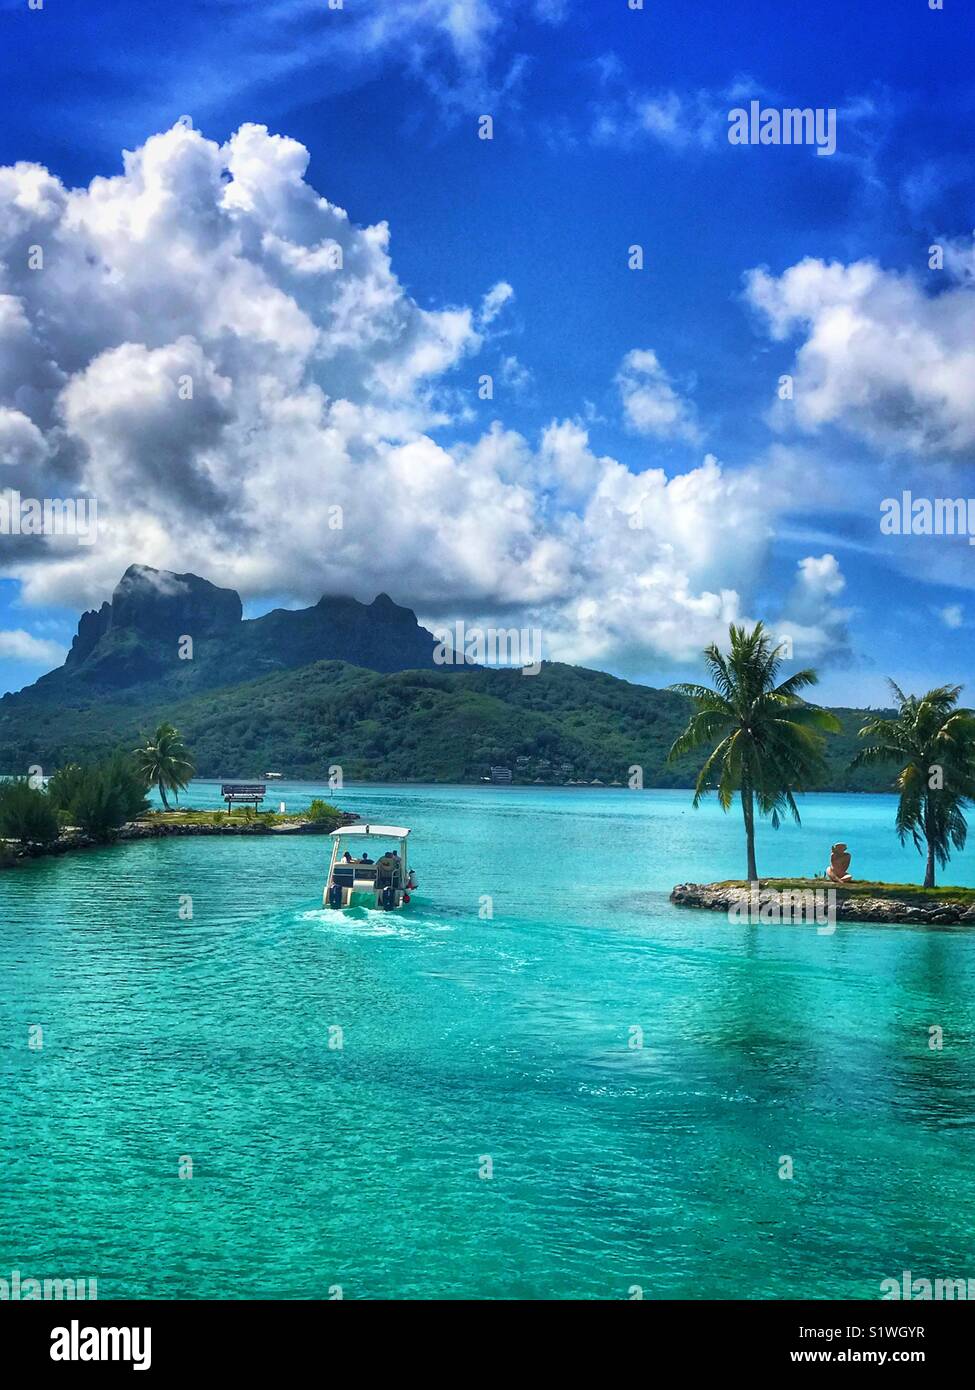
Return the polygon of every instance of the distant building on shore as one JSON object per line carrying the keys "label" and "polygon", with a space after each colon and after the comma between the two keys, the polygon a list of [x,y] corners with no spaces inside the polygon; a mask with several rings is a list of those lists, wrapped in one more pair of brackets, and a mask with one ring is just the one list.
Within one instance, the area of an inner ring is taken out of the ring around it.
{"label": "distant building on shore", "polygon": [[512,769],[506,767],[492,766],[490,770],[491,779],[492,783],[507,784],[511,784],[513,777]]}

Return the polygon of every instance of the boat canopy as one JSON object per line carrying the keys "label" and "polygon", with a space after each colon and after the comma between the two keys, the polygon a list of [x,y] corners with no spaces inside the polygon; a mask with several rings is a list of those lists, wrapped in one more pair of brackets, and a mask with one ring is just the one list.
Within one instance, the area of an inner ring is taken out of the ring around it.
{"label": "boat canopy", "polygon": [[361,824],[351,824],[330,832],[332,837],[361,836],[367,836],[388,839],[406,839],[410,833],[409,828],[383,825]]}

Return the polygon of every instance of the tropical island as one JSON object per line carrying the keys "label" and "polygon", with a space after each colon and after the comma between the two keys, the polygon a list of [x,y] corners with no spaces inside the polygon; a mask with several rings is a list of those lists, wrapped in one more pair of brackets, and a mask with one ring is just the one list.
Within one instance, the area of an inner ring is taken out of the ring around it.
{"label": "tropical island", "polygon": [[670,895],[676,905],[724,912],[738,920],[792,922],[811,920],[822,911],[821,930],[841,919],[932,925],[975,925],[975,889],[935,888],[936,866],[947,866],[953,850],[963,850],[967,840],[966,812],[975,804],[975,711],[958,706],[961,686],[940,686],[919,697],[907,694],[891,681],[897,712],[867,718],[858,733],[863,742],[850,767],[895,767],[898,798],[894,829],[902,844],[909,841],[926,856],[923,887],[853,881],[846,845],[834,844],[830,863],[821,878],[761,880],[756,863],[755,817],[764,815],[776,829],[786,813],[800,824],[797,795],[812,788],[822,774],[827,739],[842,729],[836,715],[805,700],[800,693],[818,683],[817,672],[803,668],[780,681],[781,651],[759,622],[751,631],[731,625],[727,654],[711,643],[703,654],[712,685],[682,684],[676,688],[694,704],[691,719],[669,750],[672,761],[704,746],[711,749],[696,778],[693,805],[714,790],[724,812],[739,800],[745,835],[746,879],[707,884],[678,884]]}
{"label": "tropical island", "polygon": [[[359,818],[316,798],[305,811],[289,814],[242,806],[220,811],[180,808],[177,801],[195,774],[195,766],[177,729],[165,723],[131,752],[119,750],[103,761],[91,764],[68,763],[47,779],[40,777],[11,778],[0,782],[0,868],[10,868],[28,859],[120,842],[190,835],[269,835],[326,834]],[[164,809],[153,810],[146,796],[153,787],[159,794]]]}

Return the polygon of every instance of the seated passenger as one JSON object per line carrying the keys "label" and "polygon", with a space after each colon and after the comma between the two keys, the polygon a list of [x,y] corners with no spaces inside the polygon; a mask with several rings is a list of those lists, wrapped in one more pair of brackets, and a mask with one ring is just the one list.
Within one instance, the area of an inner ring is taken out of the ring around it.
{"label": "seated passenger", "polygon": [[356,862],[348,849],[343,856],[343,862],[349,864]]}
{"label": "seated passenger", "polygon": [[358,863],[365,864],[371,865],[374,861],[368,855],[367,851],[364,851]]}
{"label": "seated passenger", "polygon": [[387,883],[395,884],[398,876],[399,862],[398,857],[394,852],[386,851],[377,862],[377,884]]}

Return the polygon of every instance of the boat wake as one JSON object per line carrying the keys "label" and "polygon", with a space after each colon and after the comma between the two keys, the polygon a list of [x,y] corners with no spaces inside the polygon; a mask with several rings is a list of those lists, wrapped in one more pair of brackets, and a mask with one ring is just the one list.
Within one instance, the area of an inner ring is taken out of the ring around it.
{"label": "boat wake", "polygon": [[429,939],[431,935],[455,930],[452,924],[421,917],[411,913],[407,918],[401,911],[393,912],[361,906],[342,909],[320,908],[299,914],[300,921],[316,924],[330,935],[387,938],[392,937],[404,940],[418,940]]}

